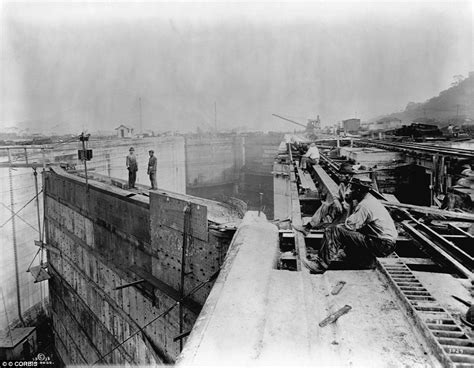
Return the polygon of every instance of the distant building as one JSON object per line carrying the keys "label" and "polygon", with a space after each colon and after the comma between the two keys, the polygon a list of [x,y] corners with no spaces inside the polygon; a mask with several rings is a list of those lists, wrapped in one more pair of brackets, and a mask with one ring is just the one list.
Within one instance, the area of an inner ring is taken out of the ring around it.
{"label": "distant building", "polygon": [[120,138],[132,138],[133,136],[133,130],[135,129],[126,126],[122,124],[118,127],[114,129],[117,131],[117,136]]}
{"label": "distant building", "polygon": [[360,119],[352,118],[351,119],[343,120],[342,122],[342,126],[345,133],[350,133],[354,134],[358,133],[360,127],[360,123],[361,123]]}
{"label": "distant building", "polygon": [[392,117],[385,117],[387,118],[382,118],[380,119],[376,122],[369,125],[369,129],[370,131],[374,131],[389,130],[399,128],[402,126],[402,122],[400,119]]}

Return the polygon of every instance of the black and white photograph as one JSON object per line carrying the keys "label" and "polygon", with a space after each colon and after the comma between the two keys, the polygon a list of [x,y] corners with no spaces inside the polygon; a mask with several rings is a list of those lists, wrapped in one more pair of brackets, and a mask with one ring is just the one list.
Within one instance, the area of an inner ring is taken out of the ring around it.
{"label": "black and white photograph", "polygon": [[362,1],[180,1],[140,0],[100,1],[2,0],[0,10],[0,367],[137,366],[215,367],[474,368],[474,1]]}

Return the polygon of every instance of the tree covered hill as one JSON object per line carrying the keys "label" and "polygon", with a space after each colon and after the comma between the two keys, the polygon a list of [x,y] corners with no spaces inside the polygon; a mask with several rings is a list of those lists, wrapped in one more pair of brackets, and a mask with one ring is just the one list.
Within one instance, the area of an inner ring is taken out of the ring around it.
{"label": "tree covered hill", "polygon": [[433,97],[422,103],[409,102],[404,111],[381,116],[373,120],[377,121],[383,118],[398,118],[405,124],[416,121],[420,122],[425,121],[429,123],[437,123],[442,126],[451,123],[456,125],[469,124],[474,124],[474,72],[470,72],[468,77],[465,78],[459,75],[455,76],[451,87],[443,91],[438,96]]}

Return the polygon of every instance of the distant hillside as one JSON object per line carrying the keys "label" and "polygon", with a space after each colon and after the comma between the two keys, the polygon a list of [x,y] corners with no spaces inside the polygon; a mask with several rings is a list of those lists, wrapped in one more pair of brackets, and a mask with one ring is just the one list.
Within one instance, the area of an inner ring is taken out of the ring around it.
{"label": "distant hillside", "polygon": [[[413,122],[415,120],[426,117],[427,120],[433,120],[441,125],[445,125],[451,123],[458,125],[468,122],[466,119],[470,119],[470,123],[474,125],[474,72],[470,72],[469,77],[462,79],[459,76],[450,88],[441,92],[439,95],[421,103],[409,102],[404,111],[380,116],[371,121],[377,121],[383,118],[396,118],[401,119],[404,124]],[[455,119],[458,114],[458,120]]]}

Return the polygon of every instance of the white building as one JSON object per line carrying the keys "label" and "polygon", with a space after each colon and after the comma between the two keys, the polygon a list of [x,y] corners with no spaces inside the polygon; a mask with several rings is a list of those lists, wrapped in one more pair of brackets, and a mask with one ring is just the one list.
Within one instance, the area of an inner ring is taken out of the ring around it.
{"label": "white building", "polygon": [[117,130],[117,136],[120,138],[132,138],[133,136],[133,130],[135,129],[126,126],[122,124],[118,127],[114,129]]}

